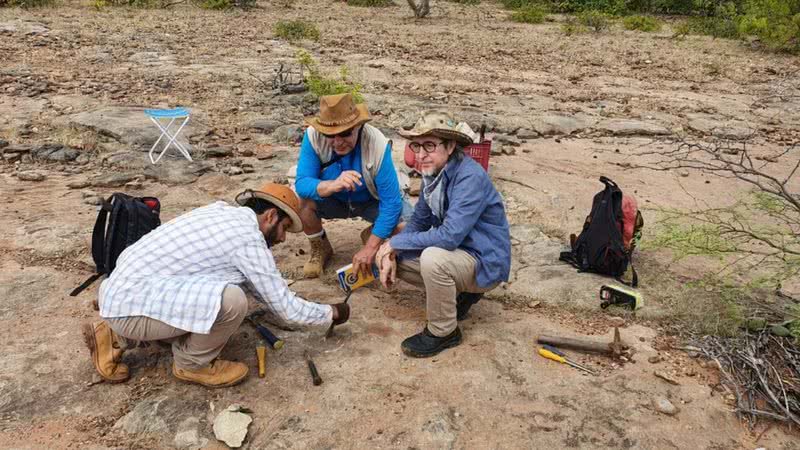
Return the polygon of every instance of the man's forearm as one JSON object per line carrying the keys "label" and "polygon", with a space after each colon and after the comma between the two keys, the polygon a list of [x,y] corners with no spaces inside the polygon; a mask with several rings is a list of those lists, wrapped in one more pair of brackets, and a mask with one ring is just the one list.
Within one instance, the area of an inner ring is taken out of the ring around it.
{"label": "man's forearm", "polygon": [[334,183],[335,185],[335,180],[333,181],[321,181],[317,186],[316,190],[318,195],[324,198],[329,197],[336,193]]}

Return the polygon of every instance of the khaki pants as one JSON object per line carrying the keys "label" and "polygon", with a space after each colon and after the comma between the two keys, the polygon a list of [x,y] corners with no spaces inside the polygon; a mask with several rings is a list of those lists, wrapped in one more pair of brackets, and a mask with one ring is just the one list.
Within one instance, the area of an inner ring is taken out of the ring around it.
{"label": "khaki pants", "polygon": [[460,249],[449,251],[435,247],[429,247],[422,252],[420,258],[400,261],[397,268],[397,276],[404,281],[425,289],[427,300],[426,308],[427,312],[428,328],[433,335],[440,337],[446,336],[457,328],[456,297],[459,292],[482,293],[488,292],[497,285],[482,289],[477,285],[475,272],[476,268],[476,259],[465,251]]}
{"label": "khaki pants", "polygon": [[207,366],[213,359],[217,357],[231,336],[238,328],[246,316],[248,305],[245,293],[242,289],[234,285],[228,285],[223,292],[220,310],[217,317],[208,334],[191,333],[171,326],[163,322],[143,316],[139,316],[105,319],[114,332],[126,341],[119,344],[124,348],[134,348],[141,341],[161,341],[171,344],[175,364],[178,368],[194,370]]}

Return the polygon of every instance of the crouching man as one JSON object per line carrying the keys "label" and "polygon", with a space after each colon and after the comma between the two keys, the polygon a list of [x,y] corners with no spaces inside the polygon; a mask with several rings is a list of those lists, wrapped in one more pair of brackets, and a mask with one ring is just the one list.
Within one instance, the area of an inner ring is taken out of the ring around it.
{"label": "crouching man", "polygon": [[139,341],[161,341],[171,344],[174,359],[172,372],[176,378],[210,387],[231,386],[243,380],[249,371],[244,363],[216,359],[249,310],[244,288],[275,315],[289,323],[326,326],[345,322],[350,317],[347,304],[326,305],[309,302],[293,295],[277,268],[269,247],[285,240],[286,232],[299,232],[304,228],[299,215],[299,200],[289,187],[267,183],[257,191],[247,190],[236,197],[239,207],[217,202],[182,215],[150,232],[122,253],[112,274],[100,287],[98,301],[103,321],[84,325],[83,332],[97,372],[108,382],[122,382],[129,378],[129,368],[120,362],[124,349],[135,347]]}
{"label": "crouching man", "polygon": [[377,258],[383,284],[388,288],[395,280],[395,276],[425,289],[427,300],[427,325],[423,331],[404,340],[402,346],[403,353],[415,357],[428,357],[461,343],[463,337],[456,321],[465,319],[470,307],[487,292],[509,277],[511,259],[509,227],[501,197],[481,166],[463,153],[464,147],[472,143],[471,137],[459,130],[454,119],[447,113],[433,112],[423,116],[411,131],[399,133],[410,140],[409,145],[421,166],[423,177],[422,191],[412,217],[403,231],[386,242],[379,250]]}

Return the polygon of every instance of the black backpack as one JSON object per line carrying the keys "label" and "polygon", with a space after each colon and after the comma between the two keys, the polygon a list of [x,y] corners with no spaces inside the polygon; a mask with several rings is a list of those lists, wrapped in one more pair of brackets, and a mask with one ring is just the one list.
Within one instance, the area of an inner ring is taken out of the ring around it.
{"label": "black backpack", "polygon": [[111,274],[116,266],[117,259],[123,250],[160,225],[160,201],[154,197],[134,197],[121,193],[115,193],[102,202],[94,227],[92,237],[92,256],[96,266],[96,273],[71,292],[69,296],[76,296],[103,275]]}
{"label": "black backpack", "polygon": [[[584,223],[582,231],[577,237],[573,234],[570,239],[571,251],[561,252],[559,259],[567,262],[578,268],[579,272],[591,272],[612,276],[622,283],[635,287],[638,285],[638,276],[632,264],[631,258],[635,243],[631,244],[627,250],[622,235],[624,219],[622,206],[623,202],[623,194],[618,185],[604,176],[599,179],[605,185],[605,189],[594,196],[591,211]],[[637,209],[634,220],[635,234],[639,234],[643,223],[641,216]],[[632,279],[630,283],[620,280],[631,264]]]}

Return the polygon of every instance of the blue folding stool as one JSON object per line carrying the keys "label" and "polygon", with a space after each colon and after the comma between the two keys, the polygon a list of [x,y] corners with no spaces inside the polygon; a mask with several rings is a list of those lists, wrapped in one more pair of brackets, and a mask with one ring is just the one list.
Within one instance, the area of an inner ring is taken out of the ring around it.
{"label": "blue folding stool", "polygon": [[[190,112],[188,108],[176,108],[172,109],[145,109],[145,113],[156,126],[161,130],[161,134],[149,151],[150,162],[154,164],[159,161],[172,144],[174,145],[187,160],[193,161],[187,149],[184,145],[177,141],[178,136],[183,128],[189,120]],[[154,159],[154,151],[158,145],[166,135],[168,141],[156,159]],[[178,129],[174,134],[170,134],[169,130],[175,121],[180,119],[184,119]],[[164,127],[161,120],[169,119],[169,122]]]}

